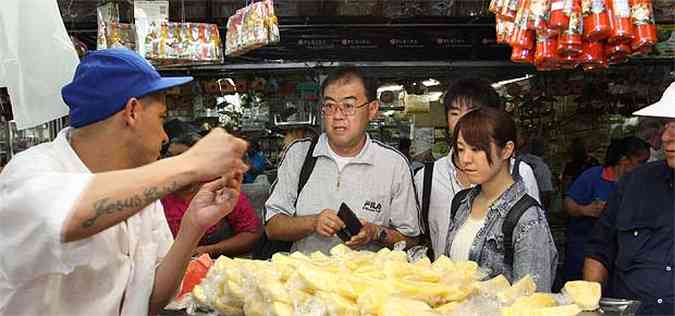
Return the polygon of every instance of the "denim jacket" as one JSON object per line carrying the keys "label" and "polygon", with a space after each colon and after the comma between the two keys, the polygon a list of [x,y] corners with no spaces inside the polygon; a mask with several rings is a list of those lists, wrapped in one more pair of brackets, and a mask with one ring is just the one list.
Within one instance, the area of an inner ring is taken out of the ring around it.
{"label": "denim jacket", "polygon": [[[483,271],[487,273],[489,279],[502,273],[512,283],[529,274],[532,276],[537,286],[537,291],[550,292],[555,278],[558,254],[543,209],[538,206],[534,206],[525,211],[514,229],[513,236],[513,243],[514,255],[513,266],[507,266],[504,262],[504,251],[502,225],[509,211],[526,192],[525,187],[521,179],[520,178],[496,200],[488,210],[484,226],[480,229],[472,244],[469,254],[469,260],[477,262]],[[450,218],[446,254],[449,254],[457,232],[467,219],[474,199],[481,190],[480,186],[476,186],[469,192],[461,203],[454,220]]]}

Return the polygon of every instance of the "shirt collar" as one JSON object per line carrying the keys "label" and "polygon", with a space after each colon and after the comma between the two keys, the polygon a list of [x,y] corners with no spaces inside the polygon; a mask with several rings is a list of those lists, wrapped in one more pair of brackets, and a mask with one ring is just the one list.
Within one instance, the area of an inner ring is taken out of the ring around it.
{"label": "shirt collar", "polygon": [[79,156],[75,151],[72,146],[70,142],[73,129],[72,127],[66,127],[60,131],[54,141],[57,145],[57,154],[62,157],[67,159],[73,163],[80,171],[88,173],[92,173],[88,167],[82,161]]}
{"label": "shirt collar", "polygon": [[[365,144],[360,153],[355,156],[350,163],[360,163],[374,165],[376,159],[374,150],[372,150],[372,145],[373,141],[370,137],[368,133],[366,133],[366,140]],[[313,156],[316,157],[323,156],[331,158],[331,149],[329,146],[328,139],[326,133],[322,133],[313,152]]]}

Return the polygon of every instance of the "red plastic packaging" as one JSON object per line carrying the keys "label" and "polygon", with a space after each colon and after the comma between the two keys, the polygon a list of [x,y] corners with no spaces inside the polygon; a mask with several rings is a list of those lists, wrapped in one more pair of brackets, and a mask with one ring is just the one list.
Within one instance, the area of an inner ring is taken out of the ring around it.
{"label": "red plastic packaging", "polygon": [[534,59],[534,54],[533,50],[519,47],[513,47],[512,50],[511,60],[514,62],[519,63],[533,63]]}
{"label": "red plastic packaging", "polygon": [[609,16],[607,12],[607,5],[606,0],[582,0],[583,29],[584,37],[590,41],[599,41],[607,38],[610,34],[610,27]]}
{"label": "red plastic packaging", "polygon": [[514,30],[509,44],[513,47],[518,47],[527,49],[532,50],[534,47],[534,42],[535,32],[528,29],[529,4],[529,0],[523,0],[518,10],[514,24]]}
{"label": "red plastic packaging", "polygon": [[551,10],[549,22],[548,24],[550,28],[559,30],[561,32],[568,28],[571,13],[573,9],[574,0],[552,0],[551,5]]}
{"label": "red plastic packaging", "polygon": [[612,44],[608,44],[605,49],[605,53],[607,60],[608,64],[615,64],[622,63],[627,61],[627,57],[631,54],[631,48],[629,45],[622,43],[616,43]]}
{"label": "red plastic packaging", "polygon": [[544,68],[550,68],[554,65],[558,65],[557,44],[557,38],[555,37],[538,36],[537,39],[534,61],[536,65],[540,65]]}
{"label": "red plastic packaging", "polygon": [[606,58],[605,57],[605,48],[603,42],[584,42],[582,55],[579,60],[582,64],[583,69],[587,71],[605,69],[608,67]]}
{"label": "red plastic packaging", "polygon": [[507,21],[515,21],[518,11],[521,6],[521,2],[524,0],[505,0],[504,6],[502,7],[501,14],[502,18]]}
{"label": "red plastic packaging", "polygon": [[580,54],[582,49],[582,24],[580,2],[579,0],[574,0],[574,4],[570,16],[568,28],[560,32],[558,40],[558,54],[565,57],[570,56],[576,56]]}
{"label": "red plastic packaging", "polygon": [[578,57],[574,56],[560,56],[558,61],[560,69],[572,69],[576,68],[579,64],[579,60]]}
{"label": "red plastic packaging", "polygon": [[633,24],[635,28],[635,37],[632,43],[632,49],[639,51],[646,51],[657,43],[657,34],[652,4],[651,0],[631,0],[631,16]]}
{"label": "red plastic packaging", "polygon": [[548,25],[551,5],[550,0],[530,0],[529,5],[528,25],[528,29],[537,31],[540,30],[549,29]]}
{"label": "red plastic packaging", "polygon": [[503,20],[498,15],[496,25],[496,37],[497,43],[502,44],[509,44],[514,31],[514,23],[510,21]]}
{"label": "red plastic packaging", "polygon": [[608,11],[610,26],[610,35],[608,39],[608,43],[630,43],[634,38],[634,27],[631,18],[631,13],[629,0],[608,0]]}

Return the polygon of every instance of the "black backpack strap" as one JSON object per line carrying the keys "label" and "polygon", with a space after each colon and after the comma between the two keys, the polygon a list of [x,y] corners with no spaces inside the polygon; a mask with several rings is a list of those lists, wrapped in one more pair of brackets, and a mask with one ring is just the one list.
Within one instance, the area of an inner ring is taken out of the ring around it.
{"label": "black backpack strap", "polygon": [[512,267],[514,261],[513,232],[523,214],[530,208],[539,204],[536,200],[527,194],[520,198],[516,204],[511,208],[504,221],[502,226],[504,253],[504,263]]}
{"label": "black backpack strap", "polygon": [[469,188],[460,191],[456,193],[452,200],[451,205],[451,216],[450,218],[454,223],[456,214],[462,201],[468,194],[472,189],[473,188]]}
{"label": "black backpack strap", "polygon": [[432,181],[435,161],[428,161],[424,163],[423,185],[422,200],[422,218],[424,234],[428,237],[430,235],[429,220],[429,210]]}
{"label": "black backpack strap", "polygon": [[314,150],[318,142],[318,137],[312,138],[312,140],[308,152],[307,152],[300,172],[296,199],[294,205],[297,205],[297,201],[299,197],[300,193],[309,179],[311,175],[315,165],[317,159],[313,155]]}
{"label": "black backpack strap", "polygon": [[519,167],[522,160],[519,156],[516,156],[514,163],[513,169],[511,173],[511,174],[514,179],[516,179],[520,177],[520,174]]}
{"label": "black backpack strap", "polygon": [[[293,242],[269,239],[265,231],[263,231],[263,234],[254,247],[252,254],[253,259],[264,260],[270,259],[276,252],[289,252],[292,248]],[[317,142],[318,142],[318,138],[313,138],[309,149],[306,155],[300,172],[300,176],[297,191],[299,195],[304,186],[307,182],[312,172],[315,165],[316,159],[313,155],[313,152]],[[298,196],[297,195],[294,205],[297,205]]]}

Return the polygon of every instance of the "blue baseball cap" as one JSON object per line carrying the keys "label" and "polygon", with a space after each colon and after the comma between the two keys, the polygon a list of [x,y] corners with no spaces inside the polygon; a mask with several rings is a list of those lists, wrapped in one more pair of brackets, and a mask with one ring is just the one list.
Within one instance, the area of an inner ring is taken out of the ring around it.
{"label": "blue baseball cap", "polygon": [[96,51],[87,54],[81,61],[77,67],[72,82],[63,87],[61,92],[64,101],[70,109],[70,126],[77,128],[104,120],[123,109],[130,98],[138,98],[190,82],[194,77],[163,77],[142,57],[130,49],[108,49]]}

